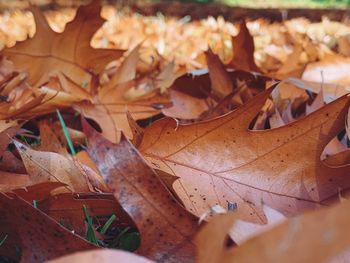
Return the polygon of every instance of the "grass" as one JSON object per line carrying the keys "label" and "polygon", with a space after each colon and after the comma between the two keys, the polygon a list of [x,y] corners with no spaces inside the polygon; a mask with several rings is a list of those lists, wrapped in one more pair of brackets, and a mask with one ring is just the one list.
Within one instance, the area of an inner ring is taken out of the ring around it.
{"label": "grass", "polygon": [[215,0],[181,0],[181,2],[194,2],[203,4],[214,3],[218,3],[225,4],[233,6],[247,7],[254,8],[346,8],[350,6],[350,0]]}
{"label": "grass", "polygon": [[76,155],[76,151],[75,150],[69,134],[67,127],[61,114],[60,115],[60,111],[58,109],[56,110],[59,120],[59,121],[63,130],[65,137],[69,146],[70,151],[73,156]]}
{"label": "grass", "polygon": [[345,8],[350,6],[350,1],[341,1],[331,0],[326,1],[304,0],[287,0],[283,1],[279,0],[268,0],[270,1],[262,0],[225,0],[224,3],[229,5],[240,6],[250,7],[257,8],[310,8]]}
{"label": "grass", "polygon": [[88,207],[83,206],[84,213],[85,215],[85,219],[87,223],[87,229],[85,239],[94,244],[98,246],[110,248],[115,248],[124,250],[132,252],[136,250],[140,245],[140,236],[138,232],[130,227],[126,227],[122,228],[114,229],[111,227],[112,223],[117,219],[116,215],[112,215],[101,228],[98,232],[106,237],[109,236],[111,237],[104,240],[99,240],[96,235],[95,228],[93,223],[93,219],[90,215],[88,211]]}

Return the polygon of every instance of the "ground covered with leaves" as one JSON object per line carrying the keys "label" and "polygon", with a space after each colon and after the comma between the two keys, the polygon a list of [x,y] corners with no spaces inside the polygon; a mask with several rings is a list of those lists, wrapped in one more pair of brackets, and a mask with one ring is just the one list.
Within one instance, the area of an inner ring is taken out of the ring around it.
{"label": "ground covered with leaves", "polygon": [[0,62],[0,253],[2,262],[199,262],[348,262],[350,243],[349,235],[350,203],[347,199],[350,185],[349,115],[350,26],[345,18],[341,23],[324,18],[320,23],[302,18],[273,23],[263,19],[232,24],[219,17],[193,21],[188,17],[145,17],[127,10],[117,10],[110,6],[101,7],[98,0],[77,9],[42,12],[39,8],[32,6],[29,11],[4,11],[0,17],[0,44],[2,48]]}

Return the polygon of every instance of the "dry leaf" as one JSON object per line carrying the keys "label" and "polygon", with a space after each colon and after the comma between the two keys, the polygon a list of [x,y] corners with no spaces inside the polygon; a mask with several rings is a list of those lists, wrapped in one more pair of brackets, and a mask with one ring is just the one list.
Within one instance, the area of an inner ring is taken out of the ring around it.
{"label": "dry leaf", "polygon": [[328,56],[327,58],[321,61],[313,63],[308,64],[304,72],[303,71],[302,79],[308,81],[314,82],[329,83],[333,83],[341,85],[350,85],[350,79],[348,74],[350,67],[350,58],[346,58],[338,56]]}
{"label": "dry leaf", "polygon": [[194,246],[192,242],[192,237],[197,228],[196,218],[182,208],[166,189],[157,177],[154,171],[148,166],[129,141],[124,139],[118,144],[113,144],[105,139],[85,123],[85,128],[84,130],[88,137],[89,143],[89,153],[95,161],[108,185],[113,191],[115,197],[129,214],[136,224],[141,234],[141,246],[138,251],[138,253],[156,261],[167,262],[192,262],[194,259]]}
{"label": "dry leaf", "polygon": [[165,118],[156,122],[146,129],[142,143],[139,148],[141,152],[153,167],[181,178],[173,184],[175,190],[189,210],[195,214],[200,215],[210,207],[216,204],[226,207],[228,202],[237,203],[238,211],[242,219],[255,222],[266,223],[265,218],[259,207],[262,201],[267,205],[287,215],[298,213],[303,210],[318,207],[333,196],[337,196],[339,187],[346,188],[350,183],[347,176],[349,170],[348,166],[336,167],[330,167],[320,160],[320,156],[324,148],[343,128],[348,105],[348,97],[343,97],[312,114],[286,126],[271,130],[261,131],[252,131],[248,130],[249,125],[264,104],[273,88],[270,88],[234,111],[217,119],[190,125],[178,125],[173,119]]}
{"label": "dry leaf", "polygon": [[[41,200],[36,197],[38,209],[42,211],[49,216],[59,222],[67,228],[73,231],[81,236],[85,236],[86,232],[85,217],[83,206],[88,208],[91,217],[98,218],[98,222],[101,226],[109,219],[112,214],[116,215],[116,218],[110,228],[117,226],[122,228],[134,226],[134,223],[111,194],[102,194],[90,193],[86,194],[82,193],[77,194],[63,193],[64,194],[53,195],[49,195]],[[27,201],[31,203],[33,199]]]}
{"label": "dry leaf", "polygon": [[263,225],[251,223],[237,219],[229,231],[230,236],[237,245],[241,245],[247,240],[253,237],[261,234],[267,231],[286,220],[285,216],[277,211],[267,206],[263,206],[263,210],[265,215],[267,219],[267,224]]}
{"label": "dry leaf", "polygon": [[197,245],[199,249],[198,262],[228,262],[284,262],[288,263],[297,262],[327,262],[344,252],[346,252],[350,245],[348,234],[348,223],[350,216],[350,202],[346,201],[333,207],[309,213],[290,219],[267,232],[253,238],[244,243],[238,247],[229,249],[225,247],[226,236],[230,228],[237,218],[237,215],[233,213],[219,216],[211,221],[197,236]]}
{"label": "dry leaf", "polygon": [[132,138],[132,132],[128,121],[126,112],[129,111],[135,120],[147,118],[159,113],[163,106],[169,103],[169,99],[165,96],[156,95],[149,98],[145,98],[134,101],[127,101],[123,96],[124,92],[133,87],[136,82],[132,81],[115,86],[117,87],[106,88],[102,89],[95,98],[94,103],[87,102],[83,102],[74,106],[77,109],[86,117],[91,118],[99,124],[102,130],[103,135],[112,142],[119,142],[122,130],[128,138]]}
{"label": "dry leaf", "polygon": [[18,43],[13,47],[4,49],[3,53],[13,61],[17,67],[24,69],[29,72],[29,81],[33,85],[43,79],[47,79],[50,71],[60,71],[77,84],[80,85],[88,85],[90,81],[91,75],[90,70],[99,75],[109,61],[119,58],[122,54],[122,50],[95,49],[90,46],[90,42],[93,35],[102,25],[104,21],[100,16],[101,8],[98,1],[93,1],[91,4],[79,7],[75,19],[66,25],[64,33],[56,33],[51,29],[42,12],[37,7],[30,7],[34,16],[36,25],[36,32],[33,38]]}
{"label": "dry leaf", "polygon": [[119,250],[114,250],[100,249],[98,250],[94,250],[86,252],[82,252],[76,253],[48,261],[48,263],[76,263],[80,262],[91,263],[106,263],[121,262],[144,263],[150,263],[154,262],[143,257],[127,252]]}
{"label": "dry leaf", "polygon": [[10,236],[15,234],[18,238],[20,243],[16,245],[21,246],[21,252],[22,258],[21,262],[25,263],[40,262],[74,252],[92,249],[96,248],[96,247],[63,227],[38,209],[36,209],[30,204],[14,194],[8,194],[8,196],[0,192],[0,203],[2,211],[2,215],[5,216],[6,229],[2,229],[1,232]]}
{"label": "dry leaf", "polygon": [[241,21],[239,25],[240,25],[240,29],[238,35],[232,38],[233,54],[233,58],[229,65],[234,68],[248,71],[261,72],[255,63],[254,54],[254,50],[255,50],[253,37],[251,36],[247,27],[245,21]]}
{"label": "dry leaf", "polygon": [[226,96],[233,92],[233,89],[231,80],[229,74],[228,74],[224,65],[221,61],[219,57],[213,53],[211,49],[209,49],[209,50],[205,52],[205,55],[207,62],[211,84],[212,92],[221,99]]}
{"label": "dry leaf", "polygon": [[13,142],[17,148],[17,149],[20,154],[29,176],[31,184],[34,184],[44,182],[61,182],[68,185],[70,189],[76,192],[88,192],[89,190],[85,177],[74,163],[74,162],[67,157],[53,152],[46,152],[36,151],[23,144],[18,141],[14,140]]}

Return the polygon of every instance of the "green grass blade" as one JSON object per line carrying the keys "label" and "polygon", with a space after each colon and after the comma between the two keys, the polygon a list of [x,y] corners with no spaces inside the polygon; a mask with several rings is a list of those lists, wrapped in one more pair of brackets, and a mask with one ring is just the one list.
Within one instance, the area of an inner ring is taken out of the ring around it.
{"label": "green grass blade", "polygon": [[101,234],[105,234],[108,229],[112,223],[113,223],[116,218],[116,215],[113,214],[107,221],[104,225],[100,231]]}
{"label": "green grass blade", "polygon": [[98,246],[99,246],[99,243],[94,230],[93,221],[91,216],[89,214],[88,209],[84,204],[83,208],[84,212],[87,222],[88,226],[87,225],[87,230],[85,238],[90,242]]}
{"label": "green grass blade", "polygon": [[66,126],[66,125],[62,116],[60,113],[61,112],[57,109],[56,111],[61,125],[63,130],[63,132],[67,141],[69,147],[72,155],[75,155],[76,153],[72,142]]}

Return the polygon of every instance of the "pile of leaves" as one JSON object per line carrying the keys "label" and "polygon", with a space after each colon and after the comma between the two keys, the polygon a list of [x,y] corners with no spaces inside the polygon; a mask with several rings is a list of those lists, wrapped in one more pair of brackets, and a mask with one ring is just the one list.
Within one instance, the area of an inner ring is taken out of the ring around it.
{"label": "pile of leaves", "polygon": [[[235,26],[218,19],[213,35],[209,29],[213,19],[189,24],[165,18],[157,28],[156,19],[122,15],[104,25],[99,1],[93,1],[74,12],[70,10],[49,16],[52,25],[60,25],[56,31],[51,28],[43,13],[33,5],[29,12],[34,16],[35,30],[20,12],[15,24],[21,29],[6,33],[0,63],[0,197],[1,215],[0,248],[2,260],[8,262],[113,262],[118,260],[128,262],[345,262],[349,252],[348,224],[350,203],[347,198],[350,181],[349,127],[349,107],[347,70],[349,66],[347,26],[325,20],[320,24],[312,24],[304,19],[287,21],[282,24],[270,24],[265,21],[241,22]],[[206,40],[172,41],[195,31]],[[133,45],[138,39],[137,29],[124,35],[133,26],[144,32],[145,41]],[[214,45],[203,52],[202,47],[213,36],[219,36]],[[24,34],[22,41],[11,44],[13,32]],[[73,15],[75,19],[62,27]],[[25,39],[29,31],[32,38]]]}

